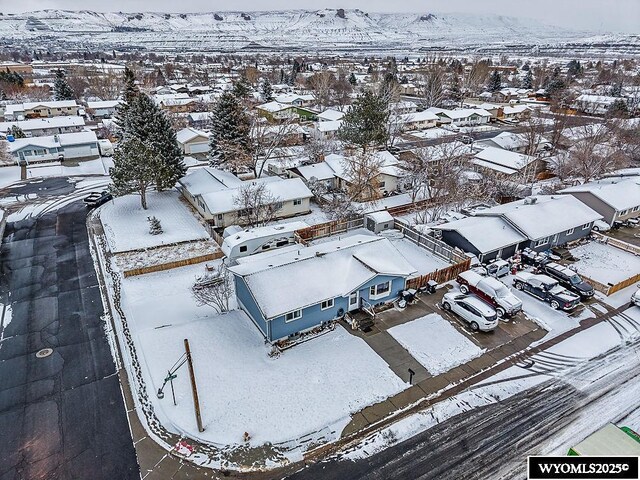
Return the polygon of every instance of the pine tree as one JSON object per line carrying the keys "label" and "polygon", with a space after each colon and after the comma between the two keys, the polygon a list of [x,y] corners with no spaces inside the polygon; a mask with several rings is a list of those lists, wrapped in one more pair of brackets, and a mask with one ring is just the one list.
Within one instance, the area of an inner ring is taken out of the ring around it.
{"label": "pine tree", "polygon": [[12,125],[10,129],[10,134],[12,134],[16,139],[19,138],[26,138],[26,136],[23,130],[17,125]]}
{"label": "pine tree", "polygon": [[385,144],[389,136],[387,125],[389,117],[388,105],[383,96],[366,91],[354,101],[352,107],[345,116],[342,126],[338,131],[338,135],[340,139],[348,143],[361,147],[365,153],[369,146],[377,146]]}
{"label": "pine tree", "polygon": [[495,69],[489,78],[489,81],[487,86],[487,90],[491,92],[496,92],[500,90],[501,88],[501,77],[500,73],[496,70]]}
{"label": "pine tree", "polygon": [[56,77],[54,83],[54,98],[59,101],[66,100],[74,100],[75,96],[65,77],[64,71],[60,70],[56,70]]}
{"label": "pine tree", "polygon": [[622,95],[622,83],[618,82],[611,86],[609,90],[609,95],[613,97],[621,97]]}
{"label": "pine tree", "polygon": [[139,93],[130,104],[126,115],[123,133],[125,139],[135,137],[145,144],[159,160],[156,171],[155,185],[157,190],[161,191],[173,187],[186,171],[183,161],[182,154],[177,142],[176,134],[168,117],[155,103],[149,96],[143,93]]}
{"label": "pine tree", "polygon": [[462,102],[463,98],[463,94],[461,89],[460,82],[458,75],[454,75],[453,78],[450,90],[450,95],[451,99],[457,103]]}
{"label": "pine tree", "polygon": [[164,232],[163,231],[160,220],[155,217],[156,216],[147,217],[150,227],[148,232],[152,235],[156,235],[161,234]]}
{"label": "pine tree", "polygon": [[357,85],[357,79],[354,73],[352,72],[350,75],[348,80],[350,84],[354,87]]}
{"label": "pine tree", "polygon": [[251,91],[251,86],[246,78],[243,76],[234,84],[233,91],[234,95],[238,98],[242,100],[246,99],[250,95]]}
{"label": "pine tree", "polygon": [[224,161],[228,160],[228,156],[232,154],[237,155],[249,154],[251,150],[250,127],[250,120],[240,100],[233,94],[226,92],[221,95],[216,104],[213,110],[210,143],[210,158],[212,166]]}
{"label": "pine tree", "polygon": [[154,154],[142,141],[135,137],[133,137],[120,141],[117,145],[113,158],[114,166],[110,168],[109,172],[112,182],[110,189],[115,195],[125,195],[135,193],[140,195],[142,208],[146,210],[148,208],[146,199],[147,191],[155,181],[157,168],[159,167],[159,159]]}
{"label": "pine tree", "polygon": [[262,83],[261,84],[261,94],[265,102],[269,102],[273,101],[274,97],[273,96],[273,90],[271,84],[268,79],[264,79]]}
{"label": "pine tree", "polygon": [[531,70],[527,70],[525,75],[522,80],[521,85],[522,88],[528,89],[532,89],[533,87],[533,78]]}
{"label": "pine tree", "polygon": [[135,75],[132,70],[125,66],[124,75],[124,87],[121,94],[122,102],[116,107],[116,111],[114,117],[114,121],[121,134],[125,126],[127,113],[130,105],[135,99],[139,93],[139,90],[135,82]]}

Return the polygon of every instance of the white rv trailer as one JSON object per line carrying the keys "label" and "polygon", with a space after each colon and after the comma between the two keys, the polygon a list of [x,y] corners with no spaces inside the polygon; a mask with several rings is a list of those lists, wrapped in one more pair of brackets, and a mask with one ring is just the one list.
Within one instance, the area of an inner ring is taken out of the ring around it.
{"label": "white rv trailer", "polygon": [[243,257],[290,245],[296,242],[294,231],[306,228],[310,225],[303,221],[295,221],[293,222],[241,230],[235,232],[235,228],[231,228],[232,233],[227,235],[225,228],[224,240],[221,247],[222,250],[232,264],[236,258]]}

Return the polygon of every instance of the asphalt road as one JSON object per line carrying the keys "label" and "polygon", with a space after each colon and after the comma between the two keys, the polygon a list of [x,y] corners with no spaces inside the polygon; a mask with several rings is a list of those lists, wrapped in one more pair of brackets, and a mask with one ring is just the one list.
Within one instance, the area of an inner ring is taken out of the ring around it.
{"label": "asphalt road", "polygon": [[[0,480],[35,479],[115,479],[122,480],[140,478],[139,471],[115,367],[100,317],[104,310],[90,252],[86,226],[86,211],[81,203],[75,202],[54,212],[8,224],[0,257],[0,299],[12,308],[11,316],[5,310],[1,329],[0,364]],[[67,194],[74,189],[64,178],[31,183],[24,188],[11,190],[11,194],[18,195],[37,192],[39,196]],[[36,358],[36,351],[49,347],[54,352],[46,358]]]}
{"label": "asphalt road", "polygon": [[550,376],[547,382],[502,401],[472,410],[449,419],[411,438],[367,458],[356,460],[334,459],[315,464],[289,477],[289,480],[311,479],[316,480],[456,480],[460,479],[481,480],[526,479],[526,456],[552,453],[562,455],[572,445],[608,422],[623,424],[626,418],[640,407],[640,364],[638,360],[640,341],[632,345],[591,361],[576,371]]}

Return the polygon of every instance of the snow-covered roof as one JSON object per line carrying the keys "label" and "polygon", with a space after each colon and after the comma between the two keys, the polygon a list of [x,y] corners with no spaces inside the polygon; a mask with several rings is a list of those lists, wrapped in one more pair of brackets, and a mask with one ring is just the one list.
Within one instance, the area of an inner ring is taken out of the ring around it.
{"label": "snow-covered roof", "polygon": [[110,108],[114,108],[118,106],[122,101],[120,100],[107,100],[105,101],[88,101],[87,103],[87,107],[94,110],[99,109]]}
{"label": "snow-covered roof", "polygon": [[608,179],[589,183],[568,188],[560,191],[560,193],[587,192],[606,203],[617,211],[623,211],[640,205],[640,185],[637,180],[625,178],[621,180],[617,178]]}
{"label": "snow-covered roof", "polygon": [[402,114],[398,116],[399,121],[403,123],[421,122],[426,121],[436,121],[439,117],[435,113],[425,110],[421,112],[408,113]]}
{"label": "snow-covered roof", "polygon": [[328,109],[318,114],[318,119],[324,121],[334,121],[342,119],[345,115],[345,113],[337,110],[332,109]]}
{"label": "snow-covered roof", "polygon": [[29,110],[40,107],[53,108],[59,108],[76,107],[78,106],[75,100],[63,100],[59,101],[34,102],[27,102],[22,104],[25,110]]}
{"label": "snow-covered roof", "polygon": [[451,231],[456,231],[474,246],[481,253],[487,253],[528,240],[528,239],[500,217],[485,217],[473,216],[431,227],[435,229]]}
{"label": "snow-covered roof", "polygon": [[281,103],[276,101],[272,101],[267,103],[256,106],[256,108],[270,113],[274,113],[292,108],[292,105],[288,104]]}
{"label": "snow-covered roof", "polygon": [[186,127],[176,133],[176,137],[178,142],[182,144],[186,143],[194,139],[199,137],[203,137],[207,139],[209,138],[209,134],[205,132],[189,127]]}
{"label": "snow-covered roof", "polygon": [[5,132],[14,125],[20,127],[25,132],[42,129],[55,128],[60,128],[76,126],[84,126],[85,124],[84,118],[80,116],[55,116],[57,117],[28,119],[19,121],[0,122],[0,132]]}
{"label": "snow-covered roof", "polygon": [[312,197],[313,195],[301,179],[297,178],[285,179],[274,178],[266,177],[268,178],[244,182],[234,188],[210,192],[201,194],[202,201],[207,205],[207,210],[212,214],[220,214],[232,212],[239,210],[239,208],[235,201],[240,189],[252,183],[263,183],[267,194],[274,198],[279,202],[284,202],[299,199]]}
{"label": "snow-covered roof", "polygon": [[265,318],[269,319],[331,299],[348,295],[379,275],[407,277],[415,273],[415,269],[385,238],[368,235],[354,235],[349,237],[308,247],[301,247],[294,251],[289,251],[253,261],[246,261],[239,265],[229,268],[233,273],[243,277]]}
{"label": "snow-covered roof", "polygon": [[470,117],[476,115],[484,117],[491,117],[491,114],[485,110],[480,108],[475,108],[471,109],[456,109],[452,110],[442,109],[436,109],[441,111],[435,111],[436,115],[440,115],[445,116],[453,120],[460,119],[465,119]]}
{"label": "snow-covered roof", "polygon": [[603,105],[612,105],[615,101],[623,99],[619,97],[607,96],[601,95],[583,94],[577,97],[576,102],[580,102],[596,104]]}
{"label": "snow-covered roof", "polygon": [[367,217],[372,219],[374,222],[378,224],[388,222],[393,222],[394,220],[393,216],[386,210],[383,210],[379,211],[366,214]]}
{"label": "snow-covered roof", "polygon": [[188,114],[189,118],[193,121],[205,121],[211,119],[213,114],[212,112],[192,112]]}
{"label": "snow-covered roof", "polygon": [[314,164],[297,167],[297,170],[304,179],[309,180],[312,178],[316,178],[318,180],[326,180],[334,178],[335,174],[334,170],[330,167],[328,163],[324,162]]}
{"label": "snow-covered roof", "polygon": [[316,123],[316,129],[323,133],[335,131],[339,130],[343,123],[343,120],[336,120],[334,121],[324,121]]}
{"label": "snow-covered roof", "polygon": [[[474,158],[475,159],[490,163],[502,167],[514,170],[520,170],[536,160],[536,157],[525,155],[495,147],[487,147],[476,154]],[[484,162],[482,166],[487,166]],[[493,168],[490,165],[489,168]]]}
{"label": "snow-covered roof", "polygon": [[602,216],[571,195],[539,195],[512,202],[476,212],[477,216],[502,216],[514,226],[532,240],[540,239],[584,225],[602,219]]}
{"label": "snow-covered roof", "polygon": [[192,171],[180,179],[179,183],[185,187],[189,192],[193,196],[211,192],[224,190],[232,188],[236,188],[242,185],[242,181],[232,173],[208,167],[193,169]]}
{"label": "snow-covered roof", "polygon": [[276,96],[275,99],[276,102],[286,104],[291,104],[296,101],[300,100],[304,102],[308,102],[313,101],[315,97],[310,94],[304,94],[300,95],[296,94],[282,94]]}
{"label": "snow-covered roof", "polygon": [[47,136],[27,138],[19,138],[9,143],[10,152],[15,152],[29,146],[45,148],[53,148],[77,145],[81,145],[91,143],[97,143],[97,137],[93,131],[82,131],[84,132],[67,133]]}
{"label": "snow-covered roof", "polygon": [[526,111],[530,111],[532,110],[530,106],[524,105],[515,105],[511,106],[505,106],[503,109],[503,113],[506,115],[513,115],[520,114]]}

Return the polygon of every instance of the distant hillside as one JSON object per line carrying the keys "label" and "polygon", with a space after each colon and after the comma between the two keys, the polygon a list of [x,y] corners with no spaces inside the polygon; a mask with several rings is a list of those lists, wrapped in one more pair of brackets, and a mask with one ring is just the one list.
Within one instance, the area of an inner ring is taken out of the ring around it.
{"label": "distant hillside", "polygon": [[217,12],[182,14],[152,13],[102,13],[90,11],[43,10],[21,14],[0,14],[0,35],[12,42],[22,41],[28,44],[44,36],[70,46],[111,46],[134,47],[162,50],[234,50],[245,48],[253,42],[274,48],[315,49],[401,48],[412,49],[439,47],[466,48],[471,45],[544,44],[574,41],[588,35],[583,33],[543,24],[537,21],[496,15],[446,14],[389,14],[367,13],[360,10],[324,9],[315,11],[292,10],[264,12]]}

